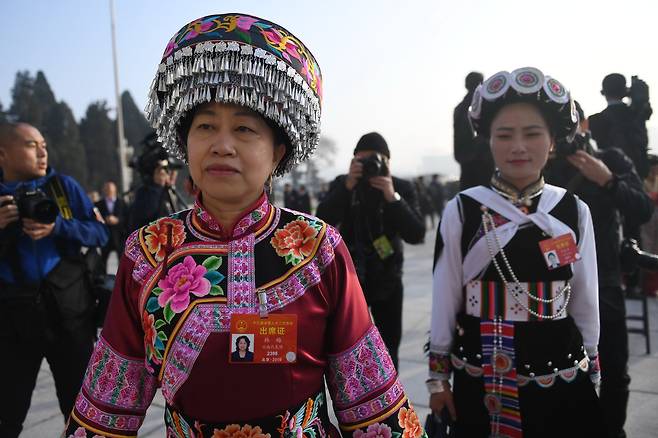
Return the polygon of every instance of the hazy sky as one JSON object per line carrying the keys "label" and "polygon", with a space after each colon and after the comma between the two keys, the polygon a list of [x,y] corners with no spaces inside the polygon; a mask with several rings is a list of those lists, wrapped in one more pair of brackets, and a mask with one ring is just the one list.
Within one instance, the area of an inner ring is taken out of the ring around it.
{"label": "hazy sky", "polygon": [[[606,1],[579,0],[526,1],[410,1],[229,1],[115,0],[121,89],[128,89],[140,107],[144,108],[147,91],[167,41],[181,26],[195,18],[219,12],[243,12],[266,18],[283,25],[308,45],[320,64],[324,81],[323,134],[335,140],[340,150],[335,169],[328,169],[327,176],[347,169],[353,147],[363,132],[380,131],[391,147],[393,172],[404,174],[433,171],[431,156],[452,154],[452,110],[464,95],[463,78],[470,70],[478,70],[488,76],[498,71],[533,65],[564,83],[589,115],[602,109],[605,103],[599,93],[602,76],[615,70],[629,77],[635,73],[650,84],[654,106],[658,109],[658,2],[646,0]],[[79,119],[91,101],[103,99],[114,105],[109,12],[108,0],[1,0],[0,7],[1,58],[0,81],[0,100],[6,109],[10,103],[10,92],[16,70],[44,71],[58,99],[66,101]],[[649,123],[653,148],[658,150],[658,114]]]}

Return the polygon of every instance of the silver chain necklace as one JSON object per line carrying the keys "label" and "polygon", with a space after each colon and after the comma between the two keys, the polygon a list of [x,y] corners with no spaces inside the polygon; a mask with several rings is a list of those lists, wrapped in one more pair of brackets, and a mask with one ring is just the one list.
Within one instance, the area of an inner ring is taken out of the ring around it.
{"label": "silver chain necklace", "polygon": [[[482,221],[485,233],[485,238],[490,255],[495,268],[503,282],[505,289],[510,291],[513,298],[527,312],[540,319],[552,320],[557,318],[565,312],[571,296],[571,285],[568,283],[560,289],[556,296],[550,299],[545,299],[532,295],[529,290],[523,287],[514,273],[503,249],[496,231],[495,223],[492,216],[489,212],[487,207],[483,205],[481,208],[482,212]],[[549,315],[543,315],[532,310],[518,298],[523,292],[531,299],[537,302],[546,303],[552,303],[561,297],[566,294],[564,304],[559,307],[556,313]],[[510,283],[505,276],[496,258],[496,254],[492,247],[492,243],[489,237],[490,232],[493,234],[498,250],[501,255],[507,271],[512,279]]]}

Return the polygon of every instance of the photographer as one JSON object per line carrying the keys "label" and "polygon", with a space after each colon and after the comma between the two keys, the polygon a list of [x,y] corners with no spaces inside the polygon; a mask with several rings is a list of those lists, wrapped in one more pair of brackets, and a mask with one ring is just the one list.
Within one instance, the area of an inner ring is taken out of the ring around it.
{"label": "photographer", "polygon": [[[545,170],[546,182],[562,186],[582,199],[590,207],[595,235],[599,284],[600,331],[599,352],[602,375],[600,399],[610,437],[626,437],[623,429],[628,401],[630,377],[628,373],[628,342],[624,296],[620,263],[620,230],[622,219],[638,225],[650,219],[653,208],[650,198],[646,195],[632,162],[620,149],[612,148],[594,151],[590,144],[586,121],[579,126],[579,132],[572,143],[559,143]],[[580,120],[584,120],[584,114],[576,102]]]}
{"label": "photographer", "polygon": [[81,246],[92,247],[105,245],[108,237],[107,228],[95,218],[92,204],[79,184],[70,177],[56,173],[48,164],[48,154],[45,141],[37,129],[25,123],[2,123],[0,127],[0,349],[4,358],[0,362],[0,374],[5,377],[0,397],[0,437],[18,437],[29,408],[32,394],[43,357],[48,360],[54,379],[61,412],[66,418],[72,409],[95,340],[95,328],[93,320],[94,300],[90,294],[86,268],[80,254]]}
{"label": "photographer", "polygon": [[[592,137],[597,143],[599,149],[619,148],[632,160],[639,175],[642,179],[647,178],[649,167],[647,152],[648,148],[648,140],[646,122],[650,118],[652,111],[649,101],[649,92],[648,85],[637,77],[633,75],[630,90],[626,85],[626,80],[624,76],[618,73],[608,74],[603,80],[601,94],[606,98],[607,106],[602,112],[589,117],[589,127]],[[628,96],[631,101],[630,105],[625,104],[623,99]]]}
{"label": "photographer", "polygon": [[361,137],[356,146],[348,174],[339,176],[333,181],[325,198],[317,207],[317,216],[338,227],[351,253],[362,288],[374,319],[396,367],[398,366],[398,351],[402,330],[402,307],[403,291],[402,282],[403,248],[402,240],[412,244],[423,242],[425,230],[413,185],[407,181],[391,176],[389,164],[390,152],[386,142],[380,134],[373,132]]}
{"label": "photographer", "polygon": [[143,140],[144,152],[137,158],[136,162],[131,163],[131,167],[137,168],[142,178],[142,185],[136,189],[134,199],[129,212],[129,232],[139,228],[161,217],[167,216],[186,207],[175,188],[177,173],[182,166],[177,160],[173,159],[157,141],[156,134],[152,133]]}

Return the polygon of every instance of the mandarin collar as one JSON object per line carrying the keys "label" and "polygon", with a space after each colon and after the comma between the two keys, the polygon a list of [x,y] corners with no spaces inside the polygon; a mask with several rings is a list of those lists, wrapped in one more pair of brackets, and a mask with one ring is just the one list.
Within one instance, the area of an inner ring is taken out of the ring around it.
{"label": "mandarin collar", "polygon": [[222,240],[232,240],[257,230],[265,221],[272,207],[265,192],[251,205],[245,210],[231,229],[226,229],[222,227],[204,206],[201,199],[201,194],[200,192],[195,201],[194,208],[195,218],[199,219],[193,222],[205,231]]}
{"label": "mandarin collar", "polygon": [[541,195],[545,184],[543,175],[537,180],[521,190],[518,189],[510,183],[503,179],[497,171],[492,177],[490,184],[492,190],[517,206],[524,206],[529,207],[532,203],[533,199]]}

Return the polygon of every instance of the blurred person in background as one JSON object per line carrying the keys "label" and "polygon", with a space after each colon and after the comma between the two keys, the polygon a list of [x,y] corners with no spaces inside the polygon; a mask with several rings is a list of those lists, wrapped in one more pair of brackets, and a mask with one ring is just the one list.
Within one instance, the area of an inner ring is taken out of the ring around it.
{"label": "blurred person in background", "polygon": [[468,112],[475,89],[483,82],[483,75],[478,72],[470,72],[465,79],[465,86],[468,92],[454,110],[453,115],[453,138],[454,158],[461,165],[460,182],[460,190],[480,185],[487,185],[494,171],[494,167],[489,146],[485,140],[474,133],[468,118]]}
{"label": "blurred person in background", "polygon": [[106,181],[102,187],[103,197],[94,204],[108,228],[110,233],[108,243],[101,248],[101,262],[104,273],[107,269],[107,260],[111,252],[116,252],[118,259],[123,252],[124,242],[127,236],[127,221],[128,209],[126,203],[117,194],[117,189],[116,184],[112,181]]}

